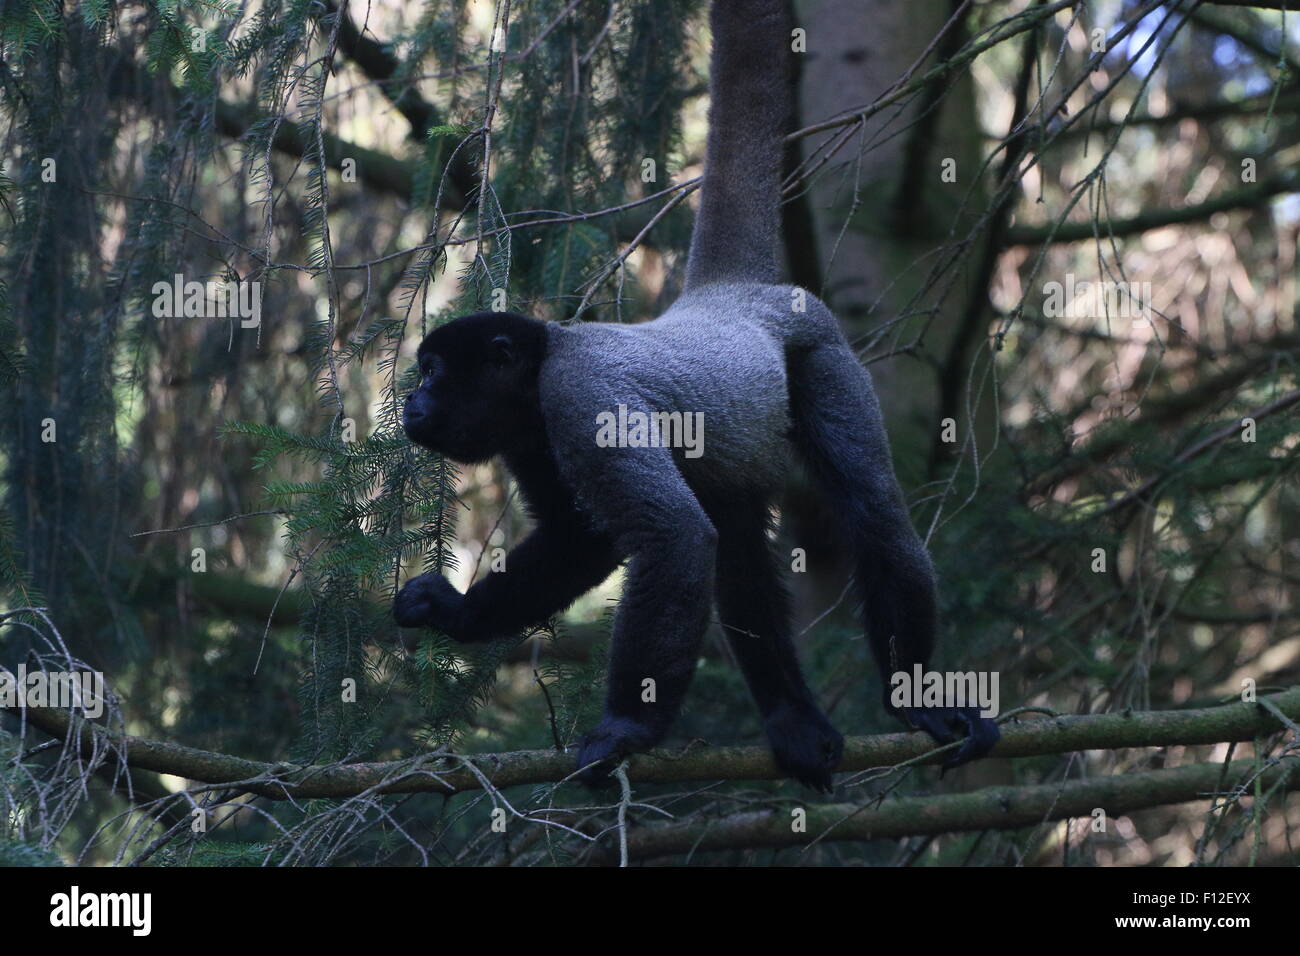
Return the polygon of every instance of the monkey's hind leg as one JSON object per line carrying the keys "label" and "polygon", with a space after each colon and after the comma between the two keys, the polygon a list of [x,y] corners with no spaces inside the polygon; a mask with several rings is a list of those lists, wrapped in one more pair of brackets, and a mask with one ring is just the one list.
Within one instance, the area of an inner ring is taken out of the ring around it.
{"label": "monkey's hind leg", "polygon": [[[912,526],[903,495],[893,471],[888,441],[869,375],[844,341],[824,344],[793,357],[790,367],[791,404],[795,425],[795,439],[806,463],[829,497],[847,531],[855,556],[855,570],[869,642],[884,685],[883,701],[887,710],[894,711],[888,691],[894,672],[910,673],[915,665],[928,667],[934,648],[936,631],[935,574],[923,543]],[[899,716],[940,743],[948,743],[964,731],[966,739],[944,764],[953,767],[988,753],[999,738],[998,725],[972,706],[902,707]]]}
{"label": "monkey's hind leg", "polygon": [[790,633],[789,600],[784,581],[766,533],[769,517],[762,503],[711,511],[719,532],[717,580],[717,595],[721,625],[763,718],[763,726],[778,765],[784,773],[815,790],[830,791],[833,773],[842,756],[843,738],[821,711],[805,682]]}

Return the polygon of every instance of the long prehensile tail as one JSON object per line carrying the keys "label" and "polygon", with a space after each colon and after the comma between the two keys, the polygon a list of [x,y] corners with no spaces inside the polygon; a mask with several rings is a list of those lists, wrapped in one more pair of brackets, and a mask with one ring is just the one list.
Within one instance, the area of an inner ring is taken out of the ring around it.
{"label": "long prehensile tail", "polygon": [[792,110],[792,94],[789,80],[792,34],[789,0],[713,0],[710,17],[713,45],[711,62],[709,128],[701,204],[694,228],[686,279],[687,288],[728,281],[750,281],[772,283],[778,281],[779,213],[783,144]]}

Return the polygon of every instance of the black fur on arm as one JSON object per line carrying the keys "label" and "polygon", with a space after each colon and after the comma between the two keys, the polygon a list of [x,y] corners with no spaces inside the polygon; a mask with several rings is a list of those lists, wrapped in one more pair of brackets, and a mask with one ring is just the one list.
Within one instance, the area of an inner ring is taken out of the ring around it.
{"label": "black fur on arm", "polygon": [[544,446],[510,457],[509,463],[537,525],[533,532],[507,554],[505,570],[489,572],[463,595],[437,571],[423,574],[407,582],[394,603],[394,618],[400,626],[429,626],[461,642],[474,642],[511,637],[554,616],[613,572],[620,560],[609,538],[595,530],[588,519],[576,509]]}
{"label": "black fur on arm", "polygon": [[543,623],[607,577],[619,563],[606,539],[583,529],[578,522],[542,523],[508,555],[506,570],[489,572],[463,595],[439,572],[429,572],[410,580],[393,603],[396,623],[406,627],[430,626],[461,642],[476,642],[516,636],[528,628]]}

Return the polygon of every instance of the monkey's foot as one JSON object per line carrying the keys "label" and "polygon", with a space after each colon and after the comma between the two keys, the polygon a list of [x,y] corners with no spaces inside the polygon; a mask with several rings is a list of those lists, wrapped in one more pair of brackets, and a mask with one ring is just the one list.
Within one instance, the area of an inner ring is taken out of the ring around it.
{"label": "monkey's foot", "polygon": [[577,776],[578,780],[589,787],[596,788],[606,786],[612,781],[611,772],[622,758],[632,753],[648,751],[661,736],[648,727],[631,718],[605,715],[593,731],[584,736],[579,746],[577,765],[581,772]]}
{"label": "monkey's foot", "polygon": [[986,755],[1001,737],[999,727],[992,719],[981,716],[977,707],[909,707],[900,709],[902,716],[914,728],[925,732],[940,744],[952,743],[956,738],[956,732],[964,730],[966,735],[961,747],[946,757],[942,766],[945,771]]}
{"label": "monkey's foot", "polygon": [[817,708],[810,704],[782,704],[764,719],[764,729],[777,764],[782,772],[808,787],[821,792],[829,792],[832,788],[832,775],[841,760],[843,748],[843,737]]}

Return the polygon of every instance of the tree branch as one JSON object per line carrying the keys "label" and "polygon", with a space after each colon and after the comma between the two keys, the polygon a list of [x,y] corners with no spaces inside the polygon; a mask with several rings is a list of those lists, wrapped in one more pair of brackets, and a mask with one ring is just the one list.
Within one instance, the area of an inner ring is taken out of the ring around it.
{"label": "tree branch", "polygon": [[1274,196],[1300,189],[1300,178],[1291,170],[1284,170],[1256,183],[1233,190],[1199,204],[1173,209],[1158,209],[1126,219],[1091,222],[1056,223],[1046,226],[1013,226],[1007,233],[1007,246],[1063,243],[1128,236],[1170,225],[1192,223],[1206,220],[1216,213],[1258,207]]}
{"label": "tree branch", "polygon": [[[1141,809],[1206,799],[1209,795],[1230,793],[1252,780],[1257,768],[1253,760],[1241,760],[1227,764],[1198,764],[1177,768],[1029,786],[999,786],[968,793],[899,798],[867,809],[853,804],[807,805],[806,830],[795,832],[787,809],[767,809],[730,815],[726,817],[631,829],[626,846],[629,860],[721,849],[803,846],[814,841],[864,841],[927,834],[1016,829],[1074,817],[1088,817],[1099,807],[1112,819],[1121,814]],[[1300,760],[1292,755],[1261,773],[1263,789],[1300,790]]]}
{"label": "tree branch", "polygon": [[[274,799],[344,798],[362,793],[456,792],[563,781],[574,771],[573,756],[548,750],[479,755],[428,754],[400,761],[312,766],[264,763],[152,739],[118,735],[81,720],[74,731],[84,753],[111,746],[125,753],[128,766],[214,784],[237,784],[245,791]],[[1260,703],[1236,703],[1213,708],[1055,717],[1003,724],[1003,735],[992,754],[1003,757],[1031,756],[1084,750],[1200,744],[1247,740],[1279,729],[1279,720]],[[766,748],[689,745],[678,752],[661,751],[629,758],[628,773],[632,782],[677,782],[728,779],[779,779],[781,775]],[[918,732],[846,739],[840,771],[851,772],[890,766],[928,756],[927,764],[942,759],[927,736]],[[27,721],[54,737],[66,738],[73,724],[68,711],[45,708],[26,708]],[[1300,721],[1300,686],[1264,699],[1288,718]]]}
{"label": "tree branch", "polygon": [[[349,13],[339,10],[334,0],[324,0],[323,11],[340,16],[339,45],[350,60],[356,64],[369,79],[376,82],[384,95],[410,124],[410,138],[423,143],[431,129],[441,124],[442,119],[437,109],[420,95],[413,83],[402,79],[400,62],[386,45],[363,34],[355,25]],[[453,193],[451,205],[462,209],[466,197],[471,196],[478,187],[477,173],[466,150],[453,153],[446,171]]]}
{"label": "tree branch", "polygon": [[[326,164],[337,170],[343,158],[354,158],[359,179],[375,190],[405,199],[410,197],[416,174],[416,165],[385,153],[355,144],[329,133],[323,133]],[[156,78],[124,55],[114,65],[105,79],[110,95],[165,115],[169,106],[185,99],[185,95],[163,79]],[[259,117],[253,111],[216,97],[214,108],[214,126],[219,133],[234,139],[240,139]],[[304,157],[306,141],[296,122],[283,118],[276,131],[272,144],[277,151],[296,158]],[[464,199],[458,193],[449,197],[448,205],[458,208]]]}
{"label": "tree branch", "polygon": [[[1166,480],[1173,469],[1182,465],[1229,438],[1241,435],[1241,421],[1233,421],[1178,453],[1170,464],[1170,468],[1152,476],[1104,507],[1099,514],[1107,514],[1138,501],[1154,488]],[[1257,420],[1289,409],[1300,402],[1300,389],[1294,389],[1247,416]]]}
{"label": "tree branch", "polygon": [[[1267,343],[1267,347],[1229,368],[1163,400],[1143,403],[1141,416],[1128,423],[1129,427],[1110,428],[1096,432],[1090,440],[1073,451],[1059,463],[1028,482],[1021,494],[1031,496],[1045,493],[1063,481],[1077,476],[1132,446],[1135,428],[1148,429],[1169,425],[1225,396],[1234,394],[1242,383],[1270,366],[1278,357],[1298,344],[1289,336],[1282,336]],[[1240,416],[1258,420],[1288,409],[1296,400],[1286,395]]]}
{"label": "tree branch", "polygon": [[1283,61],[1293,76],[1300,74],[1300,65],[1282,49],[1272,49],[1246,26],[1220,18],[1217,14],[1210,13],[1206,7],[1189,11],[1188,19],[1195,27],[1208,32],[1224,35],[1250,50],[1269,67],[1277,65],[1279,61]]}
{"label": "tree branch", "polygon": [[[358,178],[373,189],[405,199],[411,198],[416,172],[415,164],[394,157],[386,153],[358,145],[329,133],[323,133],[325,163],[332,169],[339,170],[344,157],[355,159]],[[239,107],[218,98],[215,107],[215,127],[222,134],[238,141],[247,131],[256,118]],[[277,151],[296,158],[304,157],[307,141],[294,121],[283,118],[276,129],[272,144]],[[463,205],[464,197],[457,193],[444,194],[445,206],[458,210]]]}
{"label": "tree branch", "polygon": [[[955,332],[938,377],[939,405],[933,420],[938,423],[950,417],[955,421],[961,418],[961,402],[971,368],[972,347],[987,328],[986,316],[990,305],[990,292],[1010,221],[1019,182],[1018,170],[1028,145],[1029,131],[1023,127],[1028,114],[1030,85],[1037,60],[1039,31],[1035,28],[1025,35],[1020,64],[1014,89],[1012,114],[1004,144],[1005,151],[999,169],[986,232],[964,307],[954,327]],[[936,477],[948,445],[942,440],[944,428],[934,428],[934,438],[928,453],[927,473],[932,479]]]}
{"label": "tree branch", "polygon": [[[1120,129],[1126,130],[1138,127],[1158,127],[1175,125],[1185,120],[1210,121],[1225,119],[1237,119],[1272,111],[1275,115],[1292,114],[1300,110],[1300,95],[1292,84],[1288,92],[1280,94],[1275,98],[1271,92],[1239,100],[1230,100],[1183,106],[1159,115],[1147,114],[1113,120],[1101,119],[1091,123],[1073,125],[1061,131],[1060,139],[1077,138],[1108,133]],[[1004,137],[1000,134],[990,132],[984,135],[986,139],[999,141]]]}

